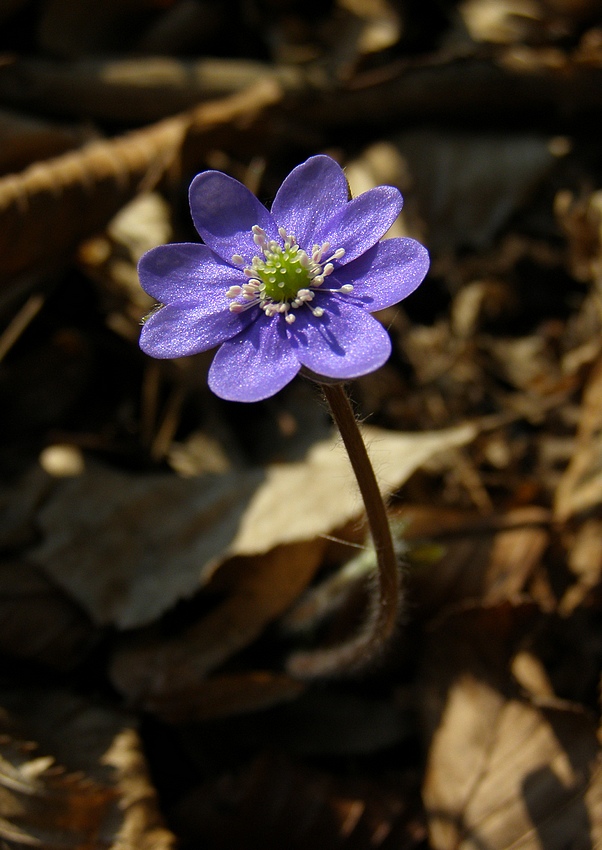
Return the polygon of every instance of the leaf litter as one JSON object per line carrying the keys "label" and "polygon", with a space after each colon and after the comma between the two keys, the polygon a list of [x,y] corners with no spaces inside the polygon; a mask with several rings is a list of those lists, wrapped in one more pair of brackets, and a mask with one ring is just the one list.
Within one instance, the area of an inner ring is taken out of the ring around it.
{"label": "leaf litter", "polygon": [[[595,848],[602,840],[600,737],[602,558],[600,428],[602,218],[599,154],[591,130],[600,107],[602,41],[596,3],[428,3],[424,9],[395,3],[226,4],[22,2],[0,4],[0,279],[0,434],[1,841],[8,847],[182,847],[512,848]],[[293,165],[320,151],[340,159],[356,194],[384,182],[402,189],[406,206],[390,234],[417,237],[432,249],[429,280],[402,306],[379,314],[393,339],[394,355],[382,369],[350,387],[390,508],[403,565],[404,613],[394,642],[373,670],[356,679],[300,683],[286,665],[292,656],[343,640],[361,624],[374,561],[349,467],[315,391],[299,380],[269,402],[242,409],[211,397],[205,381],[210,358],[147,364],[137,350],[138,318],[152,306],[137,287],[135,264],[142,251],[167,239],[191,241],[184,191],[194,172],[223,169],[268,201]]]}

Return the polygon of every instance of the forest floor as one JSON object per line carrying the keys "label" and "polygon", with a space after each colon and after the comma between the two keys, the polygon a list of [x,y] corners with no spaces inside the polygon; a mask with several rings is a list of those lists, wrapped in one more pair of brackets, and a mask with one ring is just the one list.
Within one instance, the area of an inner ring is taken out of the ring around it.
{"label": "forest floor", "polygon": [[[424,0],[422,4],[392,0],[227,0],[0,0],[0,845],[6,847],[222,850],[506,850],[591,850],[602,845],[601,676],[602,642],[602,156],[594,119],[602,112],[602,4],[597,0]],[[403,565],[403,613],[394,640],[370,669],[328,677],[293,675],[295,654],[342,642],[361,627],[375,564],[353,478],[318,388],[300,376],[274,397],[250,406],[220,400],[206,386],[212,352],[172,361],[152,360],[139,350],[140,320],[155,303],[140,288],[135,264],[146,250],[169,241],[196,241],[186,198],[192,176],[211,167],[241,180],[268,205],[289,170],[315,153],[328,153],[344,167],[354,196],[382,183],[400,187],[406,204],[389,235],[419,238],[432,254],[428,278],[403,304],[377,314],[393,339],[393,354],[384,367],[348,385],[384,492]]]}

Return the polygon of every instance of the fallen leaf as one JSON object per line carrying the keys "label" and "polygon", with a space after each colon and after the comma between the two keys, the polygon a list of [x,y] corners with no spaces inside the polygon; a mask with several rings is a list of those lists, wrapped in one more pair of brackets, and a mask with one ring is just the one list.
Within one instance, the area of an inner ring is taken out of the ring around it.
{"label": "fallen leaf", "polygon": [[458,677],[449,691],[441,723],[435,734],[429,754],[423,793],[432,850],[476,850],[480,848],[565,850],[567,846],[584,848],[597,847],[602,840],[602,762],[594,724],[580,709],[569,706],[536,706],[517,699],[508,699],[487,681],[466,673]]}
{"label": "fallen leaf", "polygon": [[0,252],[2,259],[0,281],[9,281],[12,277],[60,262],[84,239],[101,230],[119,210],[141,190],[153,188],[181,156],[184,143],[197,137],[208,144],[211,131],[244,116],[253,116],[279,99],[282,93],[273,79],[257,83],[256,87],[212,103],[208,103],[142,129],[114,139],[91,142],[80,149],[46,161],[35,163],[20,173],[0,178]]}
{"label": "fallen leaf", "polygon": [[[280,546],[314,540],[341,527],[362,513],[362,503],[347,455],[336,437],[316,444],[303,462],[270,466],[264,469],[182,479],[172,475],[138,475],[92,466],[81,476],[58,482],[46,505],[39,512],[38,520],[44,536],[42,544],[30,553],[31,558],[86,610],[96,623],[132,628],[151,623],[180,599],[192,596],[211,577],[218,565],[228,558],[261,554]],[[442,431],[408,434],[365,428],[365,434],[383,494],[397,490],[418,467],[437,453],[470,442],[478,432],[478,425],[469,423]]]}
{"label": "fallen leaf", "polygon": [[98,466],[90,466],[82,476],[58,481],[50,498],[39,514],[39,522],[44,534],[43,544],[31,553],[31,558],[101,625],[113,623],[122,628],[133,628],[153,621],[178,600],[194,593],[206,582],[230,545],[249,502],[262,479],[262,471],[220,476],[205,476],[199,479],[182,479],[172,475],[136,475]]}
{"label": "fallen leaf", "polygon": [[[265,551],[260,541],[274,538],[274,524],[278,525],[278,544],[311,538],[331,531],[344,525],[362,511],[361,501],[347,456],[337,439],[319,443],[311,449],[304,463],[268,467],[265,484],[256,494],[244,516],[239,530],[232,544],[232,550],[238,554],[249,554]],[[363,429],[369,453],[383,494],[389,494],[397,490],[423,464],[436,454],[471,442],[480,430],[476,424],[468,423],[444,430],[410,434],[386,431],[368,427]]]}
{"label": "fallen leaf", "polygon": [[220,591],[225,592],[227,598],[201,620],[171,639],[151,640],[144,634],[116,650],[110,668],[110,674],[115,687],[128,697],[130,702],[170,719],[181,716],[202,718],[211,713],[218,716],[256,708],[262,691],[267,698],[269,687],[274,695],[286,700],[299,694],[300,688],[288,677],[267,683],[255,680],[253,689],[242,690],[243,681],[231,680],[232,687],[229,695],[225,679],[221,683],[222,702],[217,701],[221,690],[219,681],[210,681],[204,691],[203,679],[233,655],[254,641],[267,625],[283,613],[306,587],[321,563],[326,542],[321,539],[276,548],[260,557],[237,559],[226,564],[218,575]]}

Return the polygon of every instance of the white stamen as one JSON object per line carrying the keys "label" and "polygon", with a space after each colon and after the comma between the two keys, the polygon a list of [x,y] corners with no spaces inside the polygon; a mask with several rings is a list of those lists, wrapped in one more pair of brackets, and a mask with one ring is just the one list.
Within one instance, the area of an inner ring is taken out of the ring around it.
{"label": "white stamen", "polygon": [[253,240],[258,247],[264,249],[267,244],[267,235],[264,229],[258,225],[254,225],[251,229],[253,234]]}
{"label": "white stamen", "polygon": [[[345,249],[339,247],[327,260],[322,259],[332,250],[329,242],[313,245],[311,254],[299,247],[294,235],[288,233],[284,227],[279,227],[278,232],[281,242],[268,238],[265,230],[260,225],[254,225],[251,230],[254,243],[258,246],[259,252],[247,266],[241,253],[232,255],[232,264],[243,266],[242,270],[247,280],[243,285],[233,285],[227,291],[227,298],[240,298],[228,308],[234,313],[240,313],[257,305],[267,317],[283,315],[287,324],[292,325],[296,319],[294,311],[304,306],[308,307],[316,318],[322,317],[325,311],[323,307],[311,305],[315,298],[315,292],[335,270],[333,262],[345,256]],[[292,274],[305,274],[306,284],[293,295],[279,300],[273,288],[274,284],[278,291],[291,292]],[[352,284],[346,284],[337,289],[321,290],[325,295],[333,293],[348,294],[354,290]]]}

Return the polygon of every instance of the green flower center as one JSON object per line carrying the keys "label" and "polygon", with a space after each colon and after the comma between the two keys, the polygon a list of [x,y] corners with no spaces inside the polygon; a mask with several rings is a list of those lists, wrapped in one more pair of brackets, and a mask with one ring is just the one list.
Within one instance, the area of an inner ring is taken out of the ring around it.
{"label": "green flower center", "polygon": [[307,265],[307,256],[304,251],[299,251],[299,246],[295,244],[289,248],[283,249],[278,246],[273,249],[264,251],[265,259],[255,258],[252,268],[255,275],[263,284],[263,292],[266,299],[277,302],[282,302],[294,299],[300,290],[308,288],[311,283],[310,271]]}
{"label": "green flower center", "polygon": [[[258,307],[269,317],[281,315],[288,324],[295,323],[295,311],[304,306],[318,319],[324,315],[324,307],[311,304],[326,279],[334,270],[333,262],[341,259],[346,252],[341,248],[334,251],[325,261],[322,256],[330,250],[330,244],[314,245],[311,256],[299,246],[294,236],[281,227],[278,231],[283,243],[268,239],[265,231],[258,224],[252,227],[253,239],[261,253],[253,258],[250,265],[243,270],[248,282],[231,286],[226,293],[228,298],[233,300],[228,310],[235,313],[240,313],[252,307]],[[337,288],[327,288],[323,295],[348,294],[354,289],[350,283]],[[237,266],[244,266],[244,258],[236,253],[232,258],[232,263]]]}

